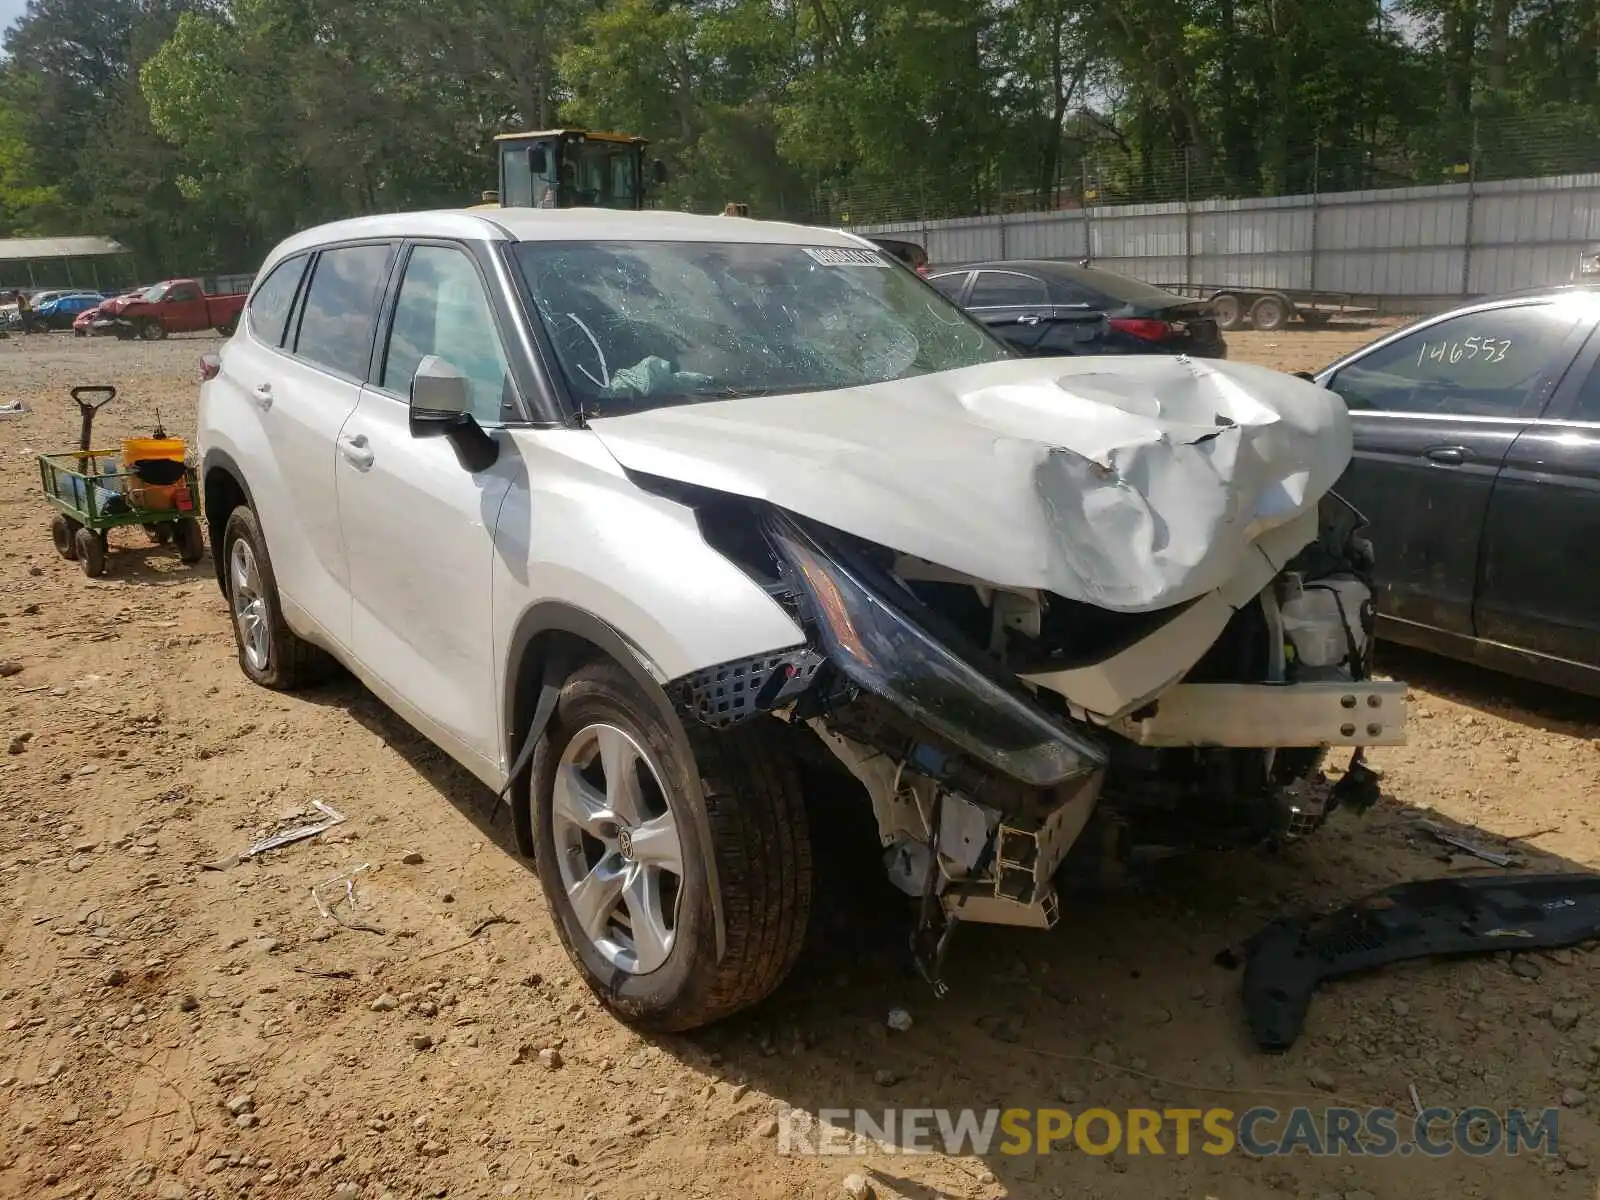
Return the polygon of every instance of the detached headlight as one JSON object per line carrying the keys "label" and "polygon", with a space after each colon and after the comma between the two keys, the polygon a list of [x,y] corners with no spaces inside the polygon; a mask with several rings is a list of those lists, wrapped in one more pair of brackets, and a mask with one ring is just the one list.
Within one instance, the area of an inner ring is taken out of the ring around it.
{"label": "detached headlight", "polygon": [[1106,764],[1105,752],[1090,738],[1062,726],[1016,691],[990,676],[924,631],[868,582],[867,571],[844,565],[790,520],[777,516],[766,521],[766,533],[789,565],[809,601],[829,658],[853,684],[878,696],[941,739],[1023,783],[1042,788],[1085,776]]}

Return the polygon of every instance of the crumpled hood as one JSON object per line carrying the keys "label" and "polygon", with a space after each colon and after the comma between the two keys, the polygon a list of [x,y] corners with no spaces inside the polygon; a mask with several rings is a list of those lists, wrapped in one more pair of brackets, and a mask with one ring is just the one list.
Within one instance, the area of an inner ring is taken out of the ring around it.
{"label": "crumpled hood", "polygon": [[695,403],[590,420],[591,427],[612,455],[630,470],[762,500],[904,553],[1000,585],[1044,590],[1111,610],[1150,611],[1192,599],[1226,583],[1259,535],[1310,510],[1345,470],[1353,448],[1348,413],[1336,395],[1304,380],[1246,364],[1152,356],[1014,360],[851,389]]}

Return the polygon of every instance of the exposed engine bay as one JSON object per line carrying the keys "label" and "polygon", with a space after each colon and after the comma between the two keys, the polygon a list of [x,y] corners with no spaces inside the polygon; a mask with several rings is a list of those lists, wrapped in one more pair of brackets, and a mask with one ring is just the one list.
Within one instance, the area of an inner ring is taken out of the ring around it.
{"label": "exposed engine bay", "polygon": [[[807,645],[756,660],[725,664],[676,682],[673,693],[687,717],[718,727],[766,713],[805,725],[864,789],[873,806],[889,879],[925,905],[919,958],[932,978],[954,920],[1049,928],[1059,917],[1054,878],[1075,847],[1087,862],[1120,861],[1140,848],[1193,849],[1287,840],[1313,832],[1341,802],[1362,807],[1375,794],[1361,761],[1361,746],[1393,743],[1404,734],[1403,685],[1372,683],[1373,610],[1370,545],[1360,536],[1361,516],[1331,492],[1320,504],[1317,536],[1259,591],[1230,610],[1221,630],[1159,694],[1122,710],[1095,711],[1075,696],[1074,675],[1144,647],[1193,611],[1196,601],[1153,612],[1115,613],[1032,589],[995,587],[767,506],[655,480],[649,484],[695,506],[707,539],[762,582],[812,637]],[[1331,745],[1356,746],[1350,769],[1335,789],[1324,786],[1319,769]],[[1189,728],[1211,731],[1204,740],[1190,740]]]}

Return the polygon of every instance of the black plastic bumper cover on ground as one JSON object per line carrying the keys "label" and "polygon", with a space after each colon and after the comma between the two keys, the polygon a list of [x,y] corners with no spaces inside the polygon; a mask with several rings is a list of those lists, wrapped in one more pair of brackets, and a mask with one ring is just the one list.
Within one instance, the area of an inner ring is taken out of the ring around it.
{"label": "black plastic bumper cover on ground", "polygon": [[1600,875],[1572,873],[1548,875],[1496,875],[1411,882],[1386,889],[1327,914],[1279,920],[1247,943],[1243,991],[1246,1018],[1257,1046],[1269,1051],[1287,1050],[1303,1028],[1311,996],[1321,981],[1405,960],[1423,957],[1557,948],[1600,937]]}

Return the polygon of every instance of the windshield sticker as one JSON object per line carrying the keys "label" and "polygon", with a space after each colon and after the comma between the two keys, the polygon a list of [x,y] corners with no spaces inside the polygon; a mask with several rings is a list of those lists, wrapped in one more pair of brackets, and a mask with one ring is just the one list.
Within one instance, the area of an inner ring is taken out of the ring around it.
{"label": "windshield sticker", "polygon": [[821,248],[803,248],[805,253],[820,264],[827,266],[869,266],[886,268],[890,265],[883,256],[873,251],[861,249]]}

